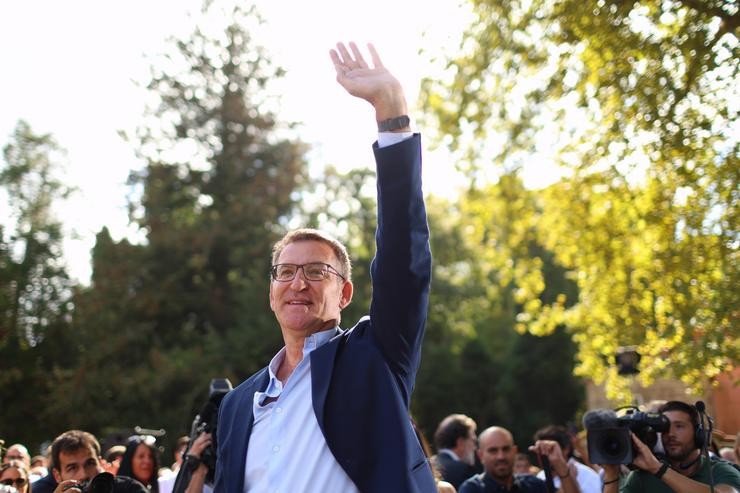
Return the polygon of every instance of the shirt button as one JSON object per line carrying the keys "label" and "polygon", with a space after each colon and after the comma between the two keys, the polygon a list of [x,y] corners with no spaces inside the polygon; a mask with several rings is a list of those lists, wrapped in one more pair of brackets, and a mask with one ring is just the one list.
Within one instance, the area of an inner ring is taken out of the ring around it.
{"label": "shirt button", "polygon": [[272,450],[273,450],[273,452],[277,453],[280,449],[280,447],[276,445],[277,446],[274,446]]}
{"label": "shirt button", "polygon": [[278,407],[275,409],[276,413],[280,413],[282,412],[282,408],[280,407]]}

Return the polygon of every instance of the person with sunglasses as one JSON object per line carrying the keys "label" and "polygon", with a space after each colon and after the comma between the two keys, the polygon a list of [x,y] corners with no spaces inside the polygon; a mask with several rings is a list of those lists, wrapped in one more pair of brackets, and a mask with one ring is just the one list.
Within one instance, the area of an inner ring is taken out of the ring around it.
{"label": "person with sunglasses", "polygon": [[372,104],[379,132],[374,148],[377,169],[378,211],[375,257],[371,266],[372,297],[368,315],[347,331],[340,328],[341,312],[351,303],[353,292],[350,260],[344,245],[325,232],[307,228],[289,232],[273,247],[269,289],[269,302],[282,333],[284,345],[267,366],[226,395],[219,408],[215,492],[239,493],[247,491],[346,492],[437,491],[433,474],[413,428],[408,409],[420,360],[431,276],[429,234],[421,184],[420,135],[411,132],[406,101],[400,83],[383,64],[373,45],[367,45],[372,59],[367,62],[357,45],[340,43],[330,53],[338,82],[349,94]]}
{"label": "person with sunglasses", "polygon": [[4,485],[12,487],[19,493],[31,493],[31,485],[29,479],[29,472],[24,463],[19,460],[11,460],[0,465],[0,485]]}

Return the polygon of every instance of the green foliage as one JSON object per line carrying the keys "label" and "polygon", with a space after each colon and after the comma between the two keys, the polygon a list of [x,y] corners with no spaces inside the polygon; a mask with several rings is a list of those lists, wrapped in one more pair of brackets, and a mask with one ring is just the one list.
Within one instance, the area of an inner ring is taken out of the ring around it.
{"label": "green foliage", "polygon": [[[563,270],[554,265],[552,255],[537,244],[533,218],[539,214],[533,194],[524,189],[517,175],[506,175],[497,184],[481,190],[473,190],[455,205],[431,198],[428,202],[434,262],[433,284],[422,364],[417,381],[412,410],[416,420],[429,437],[442,417],[455,412],[462,412],[474,418],[481,428],[496,424],[510,428],[521,448],[531,444],[532,434],[541,426],[552,423],[563,424],[573,419],[583,399],[583,385],[573,374],[575,348],[570,335],[561,328],[548,335],[537,337],[517,332],[517,316],[522,310],[520,299],[531,283],[537,284],[542,301],[551,301],[551,293],[574,293],[574,285],[565,279]],[[540,266],[538,270],[531,269],[532,264]]]}
{"label": "green foliage", "polygon": [[147,165],[129,178],[136,196],[131,205],[131,220],[145,231],[146,243],[138,245],[112,240],[106,229],[99,233],[93,253],[92,285],[77,297],[76,329],[90,339],[105,343],[80,348],[80,361],[59,386],[56,394],[70,397],[54,411],[67,416],[70,423],[92,431],[140,426],[167,429],[167,443],[190,431],[188,426],[206,398],[210,379],[225,376],[236,384],[266,363],[280,346],[281,337],[268,306],[269,252],[294,210],[298,187],[304,182],[304,145],[291,137],[287,127],[277,121],[267,85],[284,73],[270,64],[270,58],[250,35],[261,24],[256,10],[238,7],[223,13],[218,6],[208,4],[202,15],[220,18],[223,29],[209,32],[199,26],[187,39],[173,40],[172,49],[153,66],[148,89],[159,101],[130,140]]}
{"label": "green foliage", "polygon": [[51,386],[50,375],[58,368],[70,364],[73,355],[66,349],[71,337],[69,330],[70,302],[73,286],[61,261],[62,230],[60,221],[54,214],[54,207],[72,191],[62,183],[59,175],[63,164],[63,151],[50,136],[35,134],[27,122],[19,121],[2,153],[4,158],[0,172],[0,187],[6,192],[10,213],[5,224],[0,224],[0,363],[0,393],[3,397],[3,404],[0,408],[0,421],[3,425],[5,439],[12,443],[14,439],[40,440],[48,436],[55,423],[40,420],[32,430],[28,425],[29,417],[43,415],[48,390]]}
{"label": "green foliage", "polygon": [[738,283],[738,142],[735,127],[738,72],[737,6],[723,1],[622,2],[614,0],[518,1],[474,0],[470,2],[477,19],[465,33],[459,52],[449,57],[446,80],[425,80],[424,95],[440,133],[452,135],[451,142],[473,179],[478,179],[492,162],[512,171],[542,159],[561,166],[566,177],[541,194],[542,215],[536,218],[538,242],[555,254],[555,262],[565,267],[578,286],[578,302],[567,308],[560,297],[543,304],[537,264],[523,265],[527,277],[519,320],[533,333],[545,333],[565,323],[579,345],[577,373],[608,384],[608,395],[617,401],[630,401],[626,380],[606,364],[619,346],[636,345],[643,355],[640,382],[647,386],[657,377],[677,377],[697,390],[736,363],[740,347],[737,328]]}

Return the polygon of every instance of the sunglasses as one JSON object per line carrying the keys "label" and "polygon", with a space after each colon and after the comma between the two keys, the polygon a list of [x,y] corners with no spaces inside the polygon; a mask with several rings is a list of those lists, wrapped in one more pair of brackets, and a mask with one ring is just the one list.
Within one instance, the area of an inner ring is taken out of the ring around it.
{"label": "sunglasses", "polygon": [[14,479],[7,479],[0,481],[0,484],[8,486],[12,486],[14,485],[17,487],[21,487],[25,485],[27,480],[24,478],[18,478]]}

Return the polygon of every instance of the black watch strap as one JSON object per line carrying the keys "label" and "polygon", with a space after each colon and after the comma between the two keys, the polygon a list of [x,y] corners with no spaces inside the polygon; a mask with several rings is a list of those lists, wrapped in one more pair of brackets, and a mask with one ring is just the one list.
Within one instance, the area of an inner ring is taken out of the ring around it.
{"label": "black watch strap", "polygon": [[191,471],[195,471],[198,468],[202,461],[201,458],[190,454],[185,455],[185,461],[187,466]]}
{"label": "black watch strap", "polygon": [[378,122],[378,132],[387,132],[404,128],[409,126],[410,122],[410,119],[408,115],[403,115],[388,119]]}
{"label": "black watch strap", "polygon": [[663,462],[659,470],[654,473],[654,476],[660,479],[662,478],[669,468],[669,464],[667,462]]}

